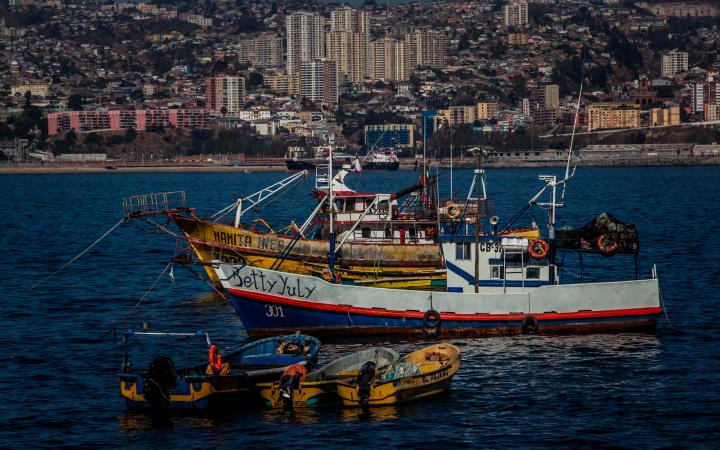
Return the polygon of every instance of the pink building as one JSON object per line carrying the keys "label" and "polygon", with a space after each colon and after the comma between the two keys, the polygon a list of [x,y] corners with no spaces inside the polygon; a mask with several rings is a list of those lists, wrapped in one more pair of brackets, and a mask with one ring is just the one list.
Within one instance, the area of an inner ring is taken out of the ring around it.
{"label": "pink building", "polygon": [[48,114],[48,135],[52,136],[58,133],[73,130],[77,132],[106,131],[133,128],[137,130],[144,130],[152,126],[183,128],[207,128],[208,120],[208,111],[203,109],[144,109],[142,110],[106,110],[84,111],[72,111],[53,113]]}

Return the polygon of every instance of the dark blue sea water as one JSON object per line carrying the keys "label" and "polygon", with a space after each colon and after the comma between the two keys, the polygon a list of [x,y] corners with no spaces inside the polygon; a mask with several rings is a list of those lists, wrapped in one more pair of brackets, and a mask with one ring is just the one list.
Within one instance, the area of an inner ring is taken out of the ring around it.
{"label": "dark blue sea water", "polygon": [[[78,253],[120,219],[122,195],[185,189],[191,204],[208,214],[267,184],[285,177],[285,173],[86,174],[0,175],[0,210],[3,214],[0,242],[0,419],[0,448],[68,447],[199,448],[287,447],[292,448],[394,447],[423,448],[484,447],[616,447],[621,448],[720,447],[720,306],[717,286],[720,276],[718,225],[720,190],[720,168],[697,168],[581,169],[570,188],[558,223],[580,226],[601,211],[610,211],[620,219],[637,223],[641,236],[643,271],[646,276],[652,263],[657,265],[666,306],[675,331],[663,320],[656,335],[541,336],[462,340],[463,364],[448,394],[422,403],[369,410],[250,411],[210,417],[177,417],[161,423],[141,414],[127,414],[118,392],[117,372],[121,362],[120,347],[110,340],[95,342],[106,330],[123,325],[122,318],[157,278],[175,249],[174,239],[125,224],[68,269],[32,292],[28,287]],[[175,283],[165,276],[127,321],[131,326],[149,320],[155,330],[181,331],[206,330],[224,346],[233,346],[245,337],[232,308],[182,269],[175,269]],[[535,175],[559,170],[491,170],[488,177],[497,215],[507,218],[540,187]],[[265,208],[262,214],[275,224],[294,218],[300,223],[314,203],[307,191],[314,180],[308,179],[302,188],[293,190]],[[394,191],[416,181],[417,173],[403,171],[396,173],[363,173],[347,181],[360,190]],[[358,345],[326,345],[320,359],[328,360]],[[455,188],[466,187],[472,171],[455,171]],[[388,342],[402,352],[417,348],[422,343]],[[593,279],[602,279],[608,273],[598,267],[589,267]],[[546,222],[545,212],[534,208],[531,215],[542,225]],[[449,191],[447,172],[442,172],[442,189]]]}

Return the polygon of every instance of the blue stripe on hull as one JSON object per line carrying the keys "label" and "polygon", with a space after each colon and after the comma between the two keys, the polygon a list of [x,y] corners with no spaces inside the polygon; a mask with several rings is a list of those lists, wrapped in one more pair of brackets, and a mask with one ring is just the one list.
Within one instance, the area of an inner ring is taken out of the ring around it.
{"label": "blue stripe on hull", "polygon": [[[415,331],[422,332],[423,326],[422,319],[380,316],[319,310],[291,305],[277,305],[270,303],[229,294],[230,301],[247,331],[276,329],[281,330],[290,329],[308,331],[317,328],[344,328],[350,335],[353,328],[378,328],[378,334],[389,328],[404,328],[410,332]],[[654,321],[659,317],[655,314],[618,317],[606,317],[555,319],[551,320],[539,319],[540,328],[547,328],[615,325],[619,326]],[[443,330],[456,328],[463,329],[505,330],[506,333],[521,332],[524,315],[520,315],[517,320],[453,320],[443,319],[441,325]]]}

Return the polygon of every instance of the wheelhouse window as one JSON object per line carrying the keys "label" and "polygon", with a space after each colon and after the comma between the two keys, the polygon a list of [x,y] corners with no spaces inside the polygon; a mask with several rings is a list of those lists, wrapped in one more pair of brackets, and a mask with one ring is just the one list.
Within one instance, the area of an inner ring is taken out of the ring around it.
{"label": "wheelhouse window", "polygon": [[526,272],[526,279],[539,279],[540,277],[540,268],[538,267],[527,267]]}
{"label": "wheelhouse window", "polygon": [[368,227],[363,227],[361,231],[362,233],[362,237],[365,238],[370,238],[371,236],[371,229]]}
{"label": "wheelhouse window", "polygon": [[471,260],[471,243],[456,243],[456,260]]}
{"label": "wheelhouse window", "polygon": [[504,277],[504,270],[503,266],[496,265],[490,267],[490,278],[493,279],[503,279]]}

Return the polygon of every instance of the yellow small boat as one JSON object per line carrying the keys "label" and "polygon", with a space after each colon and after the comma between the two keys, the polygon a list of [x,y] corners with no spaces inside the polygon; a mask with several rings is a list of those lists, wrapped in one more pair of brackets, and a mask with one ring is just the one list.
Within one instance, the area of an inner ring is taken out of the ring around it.
{"label": "yellow small boat", "polygon": [[345,406],[364,406],[389,405],[418,399],[440,393],[449,389],[452,378],[461,366],[460,349],[449,343],[439,343],[414,352],[402,358],[399,362],[379,371],[369,365],[363,366],[356,377],[338,382],[337,387],[337,393]]}
{"label": "yellow small boat", "polygon": [[304,366],[292,366],[282,374],[279,381],[260,383],[256,384],[256,388],[260,390],[260,395],[264,400],[267,407],[274,408],[294,408],[326,406],[339,404],[342,400],[337,396],[336,387],[339,379],[357,377],[361,367],[369,362],[382,370],[398,362],[400,357],[395,351],[382,347],[374,347],[359,351],[335,360],[328,364],[308,374]]}

